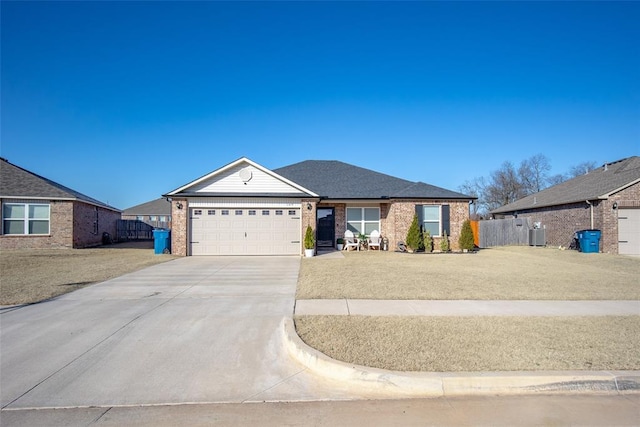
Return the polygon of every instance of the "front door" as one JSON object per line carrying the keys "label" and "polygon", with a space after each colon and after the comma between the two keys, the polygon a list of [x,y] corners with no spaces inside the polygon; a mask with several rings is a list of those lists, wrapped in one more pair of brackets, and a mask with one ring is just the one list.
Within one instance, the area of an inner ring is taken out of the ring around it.
{"label": "front door", "polygon": [[317,247],[333,247],[335,240],[335,227],[334,208],[319,208],[317,211]]}

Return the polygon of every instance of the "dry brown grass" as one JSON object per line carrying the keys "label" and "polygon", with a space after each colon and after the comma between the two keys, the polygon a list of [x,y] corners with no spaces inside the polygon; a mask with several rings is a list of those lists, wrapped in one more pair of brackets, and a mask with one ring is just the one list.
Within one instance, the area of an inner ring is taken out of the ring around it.
{"label": "dry brown grass", "polygon": [[154,255],[153,242],[129,242],[91,249],[19,250],[4,250],[0,252],[0,304],[4,305],[34,303],[66,293],[94,283],[104,281],[145,267],[175,259],[173,255]]}
{"label": "dry brown grass", "polygon": [[640,347],[640,316],[612,317],[457,317],[375,317],[353,316],[300,316],[295,319],[297,332],[306,343],[333,358],[355,364],[400,371],[432,371],[436,372],[542,370],[640,370],[638,351]]}
{"label": "dry brown grass", "polygon": [[474,254],[406,254],[390,252],[354,252],[344,253],[345,259],[316,257],[302,259],[296,299],[432,299],[436,300],[459,299],[498,300],[640,300],[640,258],[636,258],[605,254],[585,254],[574,251],[561,251],[557,249],[528,247],[505,247],[482,250]]}

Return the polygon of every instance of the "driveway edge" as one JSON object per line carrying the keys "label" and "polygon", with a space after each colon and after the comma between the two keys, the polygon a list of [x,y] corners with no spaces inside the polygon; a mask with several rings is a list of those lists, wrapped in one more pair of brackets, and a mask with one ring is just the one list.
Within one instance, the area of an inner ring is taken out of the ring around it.
{"label": "driveway edge", "polygon": [[619,394],[640,393],[640,371],[535,371],[513,372],[447,372],[441,373],[392,371],[351,364],[335,360],[304,343],[295,330],[293,319],[283,318],[281,330],[284,344],[288,355],[314,373],[323,377],[339,381],[345,386],[360,392],[366,392],[381,397],[428,397],[507,394],[514,395],[545,393],[558,393]]}

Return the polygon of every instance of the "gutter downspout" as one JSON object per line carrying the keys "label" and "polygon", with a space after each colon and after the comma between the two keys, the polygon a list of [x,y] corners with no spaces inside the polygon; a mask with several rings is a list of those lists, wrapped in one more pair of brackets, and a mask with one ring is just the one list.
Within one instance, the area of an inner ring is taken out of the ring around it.
{"label": "gutter downspout", "polygon": [[589,206],[590,208],[590,229],[594,230],[594,208],[592,204],[589,200],[586,200],[586,202]]}

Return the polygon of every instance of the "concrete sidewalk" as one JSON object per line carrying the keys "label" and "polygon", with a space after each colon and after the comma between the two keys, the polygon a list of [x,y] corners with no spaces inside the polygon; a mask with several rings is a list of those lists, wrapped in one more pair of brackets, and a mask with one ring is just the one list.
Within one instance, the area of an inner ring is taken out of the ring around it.
{"label": "concrete sidewalk", "polygon": [[295,315],[354,315],[377,316],[604,316],[613,315],[617,316],[640,315],[640,301],[635,300],[581,301],[567,301],[517,300],[510,301],[480,300],[376,300],[354,299],[319,299],[315,300],[296,300]]}

